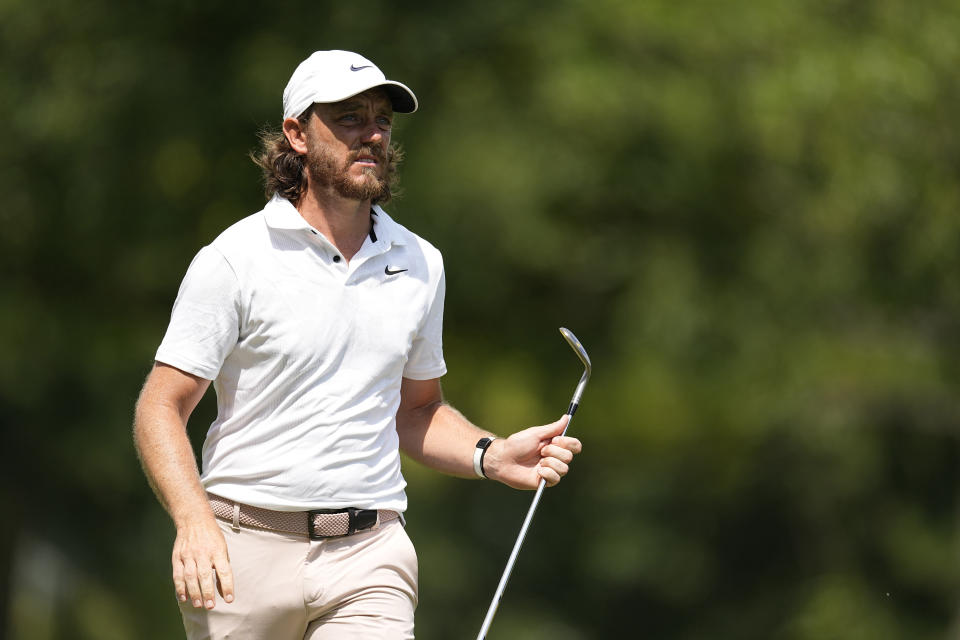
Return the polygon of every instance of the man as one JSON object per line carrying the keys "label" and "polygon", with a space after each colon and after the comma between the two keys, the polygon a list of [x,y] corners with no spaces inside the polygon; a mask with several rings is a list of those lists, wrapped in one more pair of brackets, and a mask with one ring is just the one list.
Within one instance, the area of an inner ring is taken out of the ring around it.
{"label": "man", "polygon": [[[282,134],[263,136],[263,150],[255,159],[265,172],[269,201],[263,210],[235,224],[195,256],[181,285],[168,328],[136,407],[135,440],[147,477],[177,527],[172,560],[175,589],[189,638],[333,639],[338,638],[412,639],[417,592],[417,558],[402,526],[406,500],[398,450],[435,469],[454,475],[488,477],[515,488],[534,489],[541,478],[556,485],[582,444],[562,435],[565,419],[499,439],[472,424],[442,400],[439,378],[446,373],[441,344],[444,279],[440,252],[389,217],[379,205],[388,202],[399,153],[391,143],[392,114],[415,112],[418,103],[410,88],[386,78],[371,61],[348,51],[316,51],[296,69],[283,95]],[[219,412],[207,435],[199,474],[186,433],[186,421],[213,380]]]}

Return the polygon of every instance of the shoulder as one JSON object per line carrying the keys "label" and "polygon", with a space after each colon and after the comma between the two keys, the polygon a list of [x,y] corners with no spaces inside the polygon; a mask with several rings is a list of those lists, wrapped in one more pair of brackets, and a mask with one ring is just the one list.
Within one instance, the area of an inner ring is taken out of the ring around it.
{"label": "shoulder", "polygon": [[267,227],[264,217],[264,211],[261,210],[236,222],[223,231],[212,241],[210,246],[222,255],[227,261],[233,265],[257,254],[264,242],[268,242],[267,233]]}
{"label": "shoulder", "polygon": [[265,227],[263,209],[238,221],[233,224],[220,233],[212,243],[214,246],[226,248],[245,244],[258,241],[263,234]]}

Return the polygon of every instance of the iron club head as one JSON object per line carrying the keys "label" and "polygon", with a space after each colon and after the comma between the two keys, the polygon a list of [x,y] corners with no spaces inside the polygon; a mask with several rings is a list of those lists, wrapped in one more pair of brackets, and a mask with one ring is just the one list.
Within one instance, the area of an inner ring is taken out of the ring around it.
{"label": "iron club head", "polygon": [[579,404],[584,389],[592,371],[592,366],[591,361],[584,347],[573,333],[573,332],[561,326],[560,331],[564,338],[577,355],[584,365],[585,370],[576,388],[567,413],[572,416]]}
{"label": "iron club head", "polygon": [[583,346],[574,334],[567,328],[561,327],[559,330],[567,342],[576,353],[585,366],[586,372],[588,379],[591,372],[591,362],[588,354]]}

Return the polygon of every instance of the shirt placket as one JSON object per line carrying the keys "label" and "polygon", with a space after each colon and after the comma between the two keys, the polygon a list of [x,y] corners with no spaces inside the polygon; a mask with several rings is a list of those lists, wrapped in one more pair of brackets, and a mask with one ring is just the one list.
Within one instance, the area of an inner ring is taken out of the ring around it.
{"label": "shirt placket", "polygon": [[338,249],[324,236],[315,229],[309,229],[314,244],[320,248],[319,256],[325,267],[335,273],[345,282],[348,278],[351,271],[350,266],[340,253]]}

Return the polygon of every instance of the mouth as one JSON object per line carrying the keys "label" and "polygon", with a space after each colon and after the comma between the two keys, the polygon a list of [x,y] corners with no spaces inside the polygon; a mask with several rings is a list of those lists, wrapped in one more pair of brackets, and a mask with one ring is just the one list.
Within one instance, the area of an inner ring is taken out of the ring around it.
{"label": "mouth", "polygon": [[365,167],[373,167],[375,168],[378,164],[378,159],[372,156],[366,155],[358,156],[354,163]]}
{"label": "mouth", "polygon": [[353,164],[366,168],[377,168],[383,161],[382,155],[378,149],[369,147],[361,147],[356,150]]}

